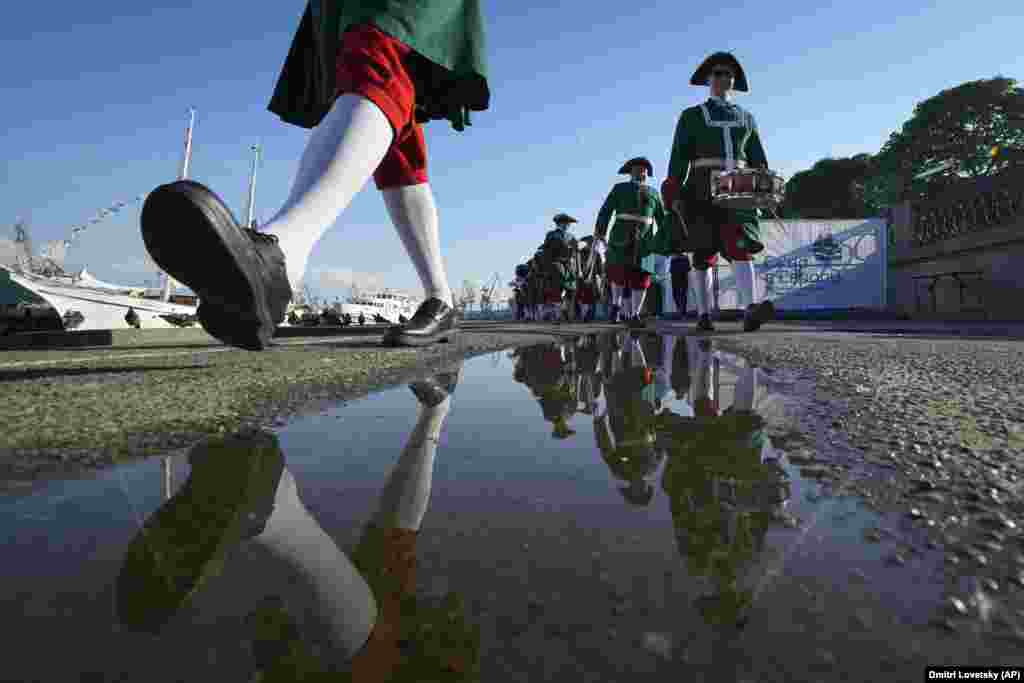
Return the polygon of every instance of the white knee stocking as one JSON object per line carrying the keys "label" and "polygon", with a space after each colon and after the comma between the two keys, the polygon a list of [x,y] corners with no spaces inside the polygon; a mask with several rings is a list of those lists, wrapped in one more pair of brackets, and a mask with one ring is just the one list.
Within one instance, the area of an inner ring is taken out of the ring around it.
{"label": "white knee stocking", "polygon": [[738,303],[741,310],[745,310],[751,304],[756,303],[755,290],[756,283],[755,276],[754,265],[752,261],[735,261],[732,265],[735,275],[737,289]]}
{"label": "white knee stocking", "polygon": [[642,310],[647,290],[641,289],[636,289],[632,291],[631,299],[632,297],[632,308],[633,310],[632,315],[638,315]]}
{"label": "white knee stocking", "polygon": [[614,306],[622,306],[623,291],[623,287],[619,285],[615,284],[611,284],[611,290],[612,294],[611,299],[611,304]]}
{"label": "white knee stocking", "polygon": [[453,301],[441,255],[437,212],[432,191],[428,183],[386,189],[382,192],[384,200],[393,223],[420,278],[426,298],[437,298],[452,306]]}
{"label": "white knee stocking", "polygon": [[451,401],[450,396],[434,407],[422,407],[419,419],[407,441],[406,447],[391,473],[380,496],[378,510],[373,521],[374,525],[383,528],[395,528],[414,531],[419,530],[428,504],[431,488],[434,459],[441,430],[450,409]]}
{"label": "white knee stocking", "polygon": [[323,234],[330,228],[380,164],[392,142],[394,135],[390,122],[381,110],[369,100],[357,95],[346,94],[339,97],[323,120],[312,132],[300,163],[299,172],[288,200],[274,218],[265,226],[264,231],[278,237],[280,247],[285,255],[288,276],[294,291],[299,291],[310,253]]}
{"label": "white knee stocking", "polygon": [[301,579],[288,590],[303,586],[312,595],[297,594],[297,602],[311,605],[321,622],[326,625],[330,642],[342,661],[355,654],[367,640],[378,615],[377,603],[367,583],[345,554],[310,514],[299,499],[295,480],[286,468],[280,481],[275,497],[273,510],[264,531],[251,542],[270,554],[279,563],[286,567],[289,574]]}
{"label": "white knee stocking", "polygon": [[690,273],[689,277],[694,290],[694,297],[698,315],[710,314],[709,306],[710,302],[711,274],[711,269],[701,270],[694,269]]}

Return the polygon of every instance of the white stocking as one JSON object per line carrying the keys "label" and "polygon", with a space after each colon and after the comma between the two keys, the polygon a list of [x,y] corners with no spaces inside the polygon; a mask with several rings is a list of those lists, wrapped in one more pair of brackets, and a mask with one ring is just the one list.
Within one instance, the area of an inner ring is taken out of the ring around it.
{"label": "white stocking", "polygon": [[264,227],[264,231],[277,236],[286,260],[286,266],[293,291],[299,291],[310,253],[315,245],[337,219],[380,164],[391,145],[394,135],[390,122],[381,110],[369,100],[357,95],[347,94],[339,97],[323,120],[312,132],[300,163],[299,172],[288,200],[274,218]]}
{"label": "white stocking", "polygon": [[643,289],[634,289],[632,292],[632,307],[633,311],[632,315],[638,315],[642,310],[647,290]]}
{"label": "white stocking", "polygon": [[701,270],[695,269],[690,272],[690,280],[693,287],[695,304],[697,309],[698,315],[704,315],[709,314],[711,275],[711,269]]}
{"label": "white stocking", "polygon": [[[300,501],[293,475],[285,468],[276,493],[273,511],[263,532],[252,541],[253,546],[266,552],[298,582],[276,582],[278,586],[288,586],[289,593],[301,588],[296,601],[308,605],[327,628],[328,640],[341,661],[347,660],[361,648],[368,638],[378,615],[377,603],[367,583],[336,543],[320,526]],[[258,552],[251,570],[258,572],[261,564]],[[259,580],[254,576],[249,576],[249,580]]]}
{"label": "white stocking", "polygon": [[440,433],[451,406],[451,396],[434,407],[422,406],[419,418],[398,461],[392,471],[380,496],[378,510],[374,517],[373,525],[386,529],[395,528],[414,531],[419,530],[428,504],[431,488],[434,459]]}
{"label": "white stocking", "polygon": [[426,298],[437,298],[452,306],[453,301],[441,255],[437,211],[429,183],[385,189],[382,194],[392,221],[416,269],[424,289]]}
{"label": "white stocking", "polygon": [[623,287],[619,285],[613,283],[611,286],[612,297],[611,298],[611,305],[616,306],[622,306],[622,293]]}
{"label": "white stocking", "polygon": [[647,363],[639,339],[630,337],[631,343],[629,351],[630,355],[630,363],[631,367],[646,367]]}
{"label": "white stocking", "polygon": [[694,401],[704,398],[712,399],[716,398],[713,394],[712,353],[701,350],[695,342],[689,349],[693,352],[694,366],[691,375],[692,379],[691,383],[692,397]]}
{"label": "white stocking", "polygon": [[754,265],[752,261],[735,261],[732,265],[735,274],[737,289],[738,303],[741,310],[745,310],[750,305],[756,302],[755,293],[755,288],[756,284],[755,277]]}

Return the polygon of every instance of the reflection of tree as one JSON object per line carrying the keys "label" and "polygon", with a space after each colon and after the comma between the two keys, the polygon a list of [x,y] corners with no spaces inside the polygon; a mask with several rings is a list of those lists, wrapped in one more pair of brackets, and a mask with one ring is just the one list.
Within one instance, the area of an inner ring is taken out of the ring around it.
{"label": "reflection of tree", "polygon": [[[688,344],[677,342],[676,351],[682,345],[691,364],[689,394],[695,418],[666,411],[657,418],[659,447],[669,451],[661,486],[669,498],[679,551],[693,576],[709,576],[715,591],[695,603],[709,623],[724,626],[742,625],[752,596],[747,577],[764,546],[766,532],[790,496],[788,480],[764,431],[765,420],[755,412],[760,374],[759,369],[734,364],[729,358],[713,352],[710,343],[704,340]],[[737,376],[732,405],[722,411],[719,402],[717,374],[723,365]]]}
{"label": "reflection of tree", "polygon": [[733,413],[722,417],[693,419],[668,416],[661,421],[661,434],[670,453],[662,478],[662,488],[669,497],[679,552],[686,558],[689,570],[694,576],[711,575],[717,595],[706,597],[698,604],[706,620],[718,624],[739,623],[751,599],[752,592],[739,584],[744,567],[752,563],[763,548],[766,533],[774,518],[775,508],[788,498],[788,485],[783,481],[784,473],[774,462],[764,462],[762,453],[767,445],[763,430],[763,419],[756,415]]}

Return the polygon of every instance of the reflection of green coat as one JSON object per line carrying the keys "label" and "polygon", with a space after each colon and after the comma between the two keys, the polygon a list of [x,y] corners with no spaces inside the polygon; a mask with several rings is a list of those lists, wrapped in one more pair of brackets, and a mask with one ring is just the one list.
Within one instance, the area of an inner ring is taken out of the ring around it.
{"label": "reflection of green coat", "polygon": [[[710,201],[711,168],[693,168],[693,161],[706,158],[743,161],[752,166],[767,167],[767,161],[754,118],[750,113],[731,103],[728,107],[712,97],[703,104],[685,109],[680,116],[676,129],[670,159],[668,177],[677,180],[682,190],[680,196],[686,203],[690,248],[695,249],[710,249],[711,229],[716,227],[705,213]],[[752,253],[763,251],[758,220],[758,210],[720,210],[713,213],[724,222],[743,224],[748,250]]]}
{"label": "reflection of green coat", "polygon": [[[599,212],[596,227],[597,236],[607,241],[607,264],[641,267],[641,259],[653,253],[664,254],[670,253],[663,244],[667,230],[667,218],[660,196],[650,187],[629,181],[615,184]],[[614,222],[608,235],[608,227],[614,215]],[[635,220],[630,217],[637,217],[643,220]]]}
{"label": "reflection of green coat", "polygon": [[762,418],[756,415],[736,414],[710,419],[697,419],[668,415],[660,419],[659,444],[671,452],[662,477],[662,488],[668,496],[679,549],[694,574],[712,574],[720,594],[701,607],[706,619],[717,622],[735,621],[749,601],[748,593],[737,588],[737,581],[743,566],[754,560],[761,547],[772,520],[772,508],[777,498],[781,472],[775,465],[760,462],[765,439]]}
{"label": "reflection of green coat", "polygon": [[484,25],[479,0],[309,0],[268,108],[289,123],[306,128],[315,127],[329,110],[336,96],[336,58],[342,35],[348,27],[363,23],[372,25],[409,46],[417,55],[407,63],[416,87],[417,121],[446,119],[460,132],[469,121],[468,110],[483,111],[489,106],[485,49]]}

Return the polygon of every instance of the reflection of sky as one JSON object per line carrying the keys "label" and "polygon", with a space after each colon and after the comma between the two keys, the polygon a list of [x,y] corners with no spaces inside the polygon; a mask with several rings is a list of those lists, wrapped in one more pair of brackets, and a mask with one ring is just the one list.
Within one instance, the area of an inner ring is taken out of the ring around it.
{"label": "reflection of sky", "polygon": [[[565,440],[555,440],[538,404],[526,386],[511,381],[514,361],[503,354],[468,361],[440,439],[423,533],[441,539],[431,548],[441,554],[465,552],[463,542],[445,531],[451,523],[481,527],[520,522],[528,509],[534,524],[544,522],[533,501],[540,501],[608,540],[602,552],[611,556],[637,554],[654,577],[669,569],[680,571],[686,561],[678,555],[669,503],[656,477],[654,498],[647,507],[630,507],[615,488],[622,484],[608,470],[596,445],[592,417],[576,413],[569,421],[576,434]],[[18,598],[0,607],[0,622],[17,623],[24,613],[60,614],[64,604],[80,621],[110,620],[108,587],[119,568],[123,551],[142,521],[161,504],[161,470],[158,458],[106,472],[90,480],[51,483],[32,496],[0,501],[0,534],[6,549],[0,574],[5,590]],[[404,385],[297,422],[280,433],[286,464],[296,479],[303,502],[327,532],[344,546],[356,539],[375,508],[380,489],[402,449],[416,418],[417,401]],[[766,549],[750,581],[760,582],[765,566],[784,566],[786,573],[841,584],[855,568],[870,574],[884,569],[885,548],[862,543],[863,530],[878,521],[850,500],[827,499],[813,504],[808,497],[821,491],[818,484],[801,479],[797,466],[784,466],[794,485],[787,511],[810,522],[807,532],[779,527],[768,532]],[[938,597],[927,582],[914,583],[916,572],[891,572],[874,588],[891,599],[893,610],[911,612],[924,600]],[[728,407],[737,378],[730,366],[742,361],[723,355],[720,408]],[[689,412],[689,404],[667,391],[665,406],[680,415]],[[474,586],[485,586],[492,565],[484,562],[476,571]],[[628,548],[611,541],[611,531],[641,540]],[[187,467],[179,458],[173,470],[176,486],[187,477]],[[764,581],[762,595],[771,594],[773,581]]]}

